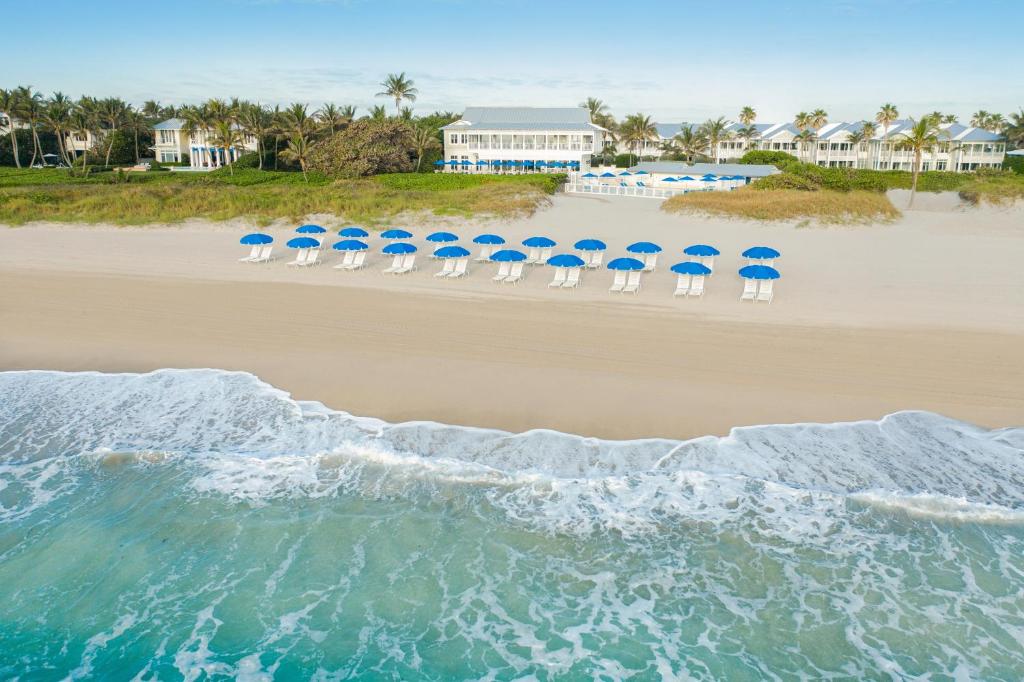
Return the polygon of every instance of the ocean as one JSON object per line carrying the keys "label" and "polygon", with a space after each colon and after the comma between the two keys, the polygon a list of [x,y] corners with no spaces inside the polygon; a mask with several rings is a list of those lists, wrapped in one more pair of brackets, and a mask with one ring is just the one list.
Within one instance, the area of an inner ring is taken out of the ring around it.
{"label": "ocean", "polygon": [[166,370],[145,374],[0,372],[0,679],[275,680],[964,679],[1019,680],[1024,673],[1024,428],[987,430],[930,413],[900,412],[876,421],[735,428],[728,437],[614,442],[541,430],[517,434],[423,422],[391,424],[297,401],[249,374],[211,370]]}

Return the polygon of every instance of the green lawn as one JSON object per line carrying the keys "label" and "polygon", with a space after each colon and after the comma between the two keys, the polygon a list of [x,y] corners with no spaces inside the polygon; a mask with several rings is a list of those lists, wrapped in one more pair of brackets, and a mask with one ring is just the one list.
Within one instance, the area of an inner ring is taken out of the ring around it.
{"label": "green lawn", "polygon": [[529,215],[546,202],[565,177],[558,175],[487,176],[447,174],[394,174],[354,180],[332,180],[312,173],[307,183],[300,173],[236,169],[233,175],[224,169],[208,173],[156,171],[129,174],[128,182],[118,182],[113,173],[99,173],[84,177],[71,176],[66,170],[0,168],[0,224],[20,225],[32,221],[82,222],[87,223],[107,222],[125,225],[178,222],[191,218],[222,220],[245,216],[262,225],[280,218],[299,220],[313,213],[331,213],[349,220],[373,224],[383,222],[403,212],[428,212],[440,215]]}

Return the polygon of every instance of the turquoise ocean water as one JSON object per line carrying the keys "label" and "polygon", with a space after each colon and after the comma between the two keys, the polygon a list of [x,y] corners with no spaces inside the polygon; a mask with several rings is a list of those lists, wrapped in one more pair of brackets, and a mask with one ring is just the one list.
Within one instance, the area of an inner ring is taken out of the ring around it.
{"label": "turquoise ocean water", "polygon": [[967,679],[1024,679],[1024,428],[989,431],[929,413],[901,412],[876,422],[743,428],[724,438],[609,442],[540,430],[518,435],[428,423],[389,424],[299,402],[245,373],[167,370],[143,375],[0,372],[0,679],[270,680]]}

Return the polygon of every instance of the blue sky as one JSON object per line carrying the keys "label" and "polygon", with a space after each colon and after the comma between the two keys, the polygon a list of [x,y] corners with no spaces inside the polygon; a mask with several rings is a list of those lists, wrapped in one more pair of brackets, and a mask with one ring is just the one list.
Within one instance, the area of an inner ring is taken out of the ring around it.
{"label": "blue sky", "polygon": [[494,0],[200,0],[145,2],[52,0],[48,2],[10,2],[3,12],[6,24],[41,27],[40,31],[5,31],[0,88],[27,83],[47,93],[118,95],[137,103],[147,99],[178,103],[236,96],[273,104],[299,100],[317,106],[326,101],[366,108],[387,101],[373,96],[386,73],[406,71],[421,91],[415,110],[460,110],[467,105],[575,105],[590,95],[606,101],[617,116],[641,110],[661,121],[701,120],[722,114],[733,119],[741,105],[754,105],[761,120],[790,119],[798,110],[825,107],[833,120],[870,117],[885,100],[895,102],[902,113],[914,115],[936,109],[966,117],[978,109],[1008,113],[1024,106],[1024,59],[1019,28],[1024,24],[1024,0],[933,0],[717,1]]}

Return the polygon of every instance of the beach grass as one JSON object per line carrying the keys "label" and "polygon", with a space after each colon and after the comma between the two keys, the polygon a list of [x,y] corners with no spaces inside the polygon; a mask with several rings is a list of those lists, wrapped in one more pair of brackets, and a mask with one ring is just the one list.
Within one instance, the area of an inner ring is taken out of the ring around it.
{"label": "beach grass", "polygon": [[382,223],[399,214],[425,212],[440,215],[512,217],[530,215],[547,202],[564,177],[557,175],[479,176],[448,174],[398,174],[351,180],[333,180],[312,173],[307,183],[299,173],[237,169],[232,175],[225,169],[209,173],[146,172],[130,174],[127,182],[108,172],[79,178],[57,169],[0,169],[0,223],[16,225],[39,221],[136,225],[179,222],[197,217],[216,221],[247,217],[260,225],[279,219],[300,220],[312,214],[327,213],[370,224]]}
{"label": "beach grass", "polygon": [[663,210],[674,212],[692,212],[744,219],[767,221],[813,220],[825,224],[852,224],[889,221],[899,217],[900,213],[883,193],[864,191],[839,192],[826,190],[816,191],[805,191],[788,189],[756,190],[749,187],[727,192],[695,192],[668,198],[663,205]]}

